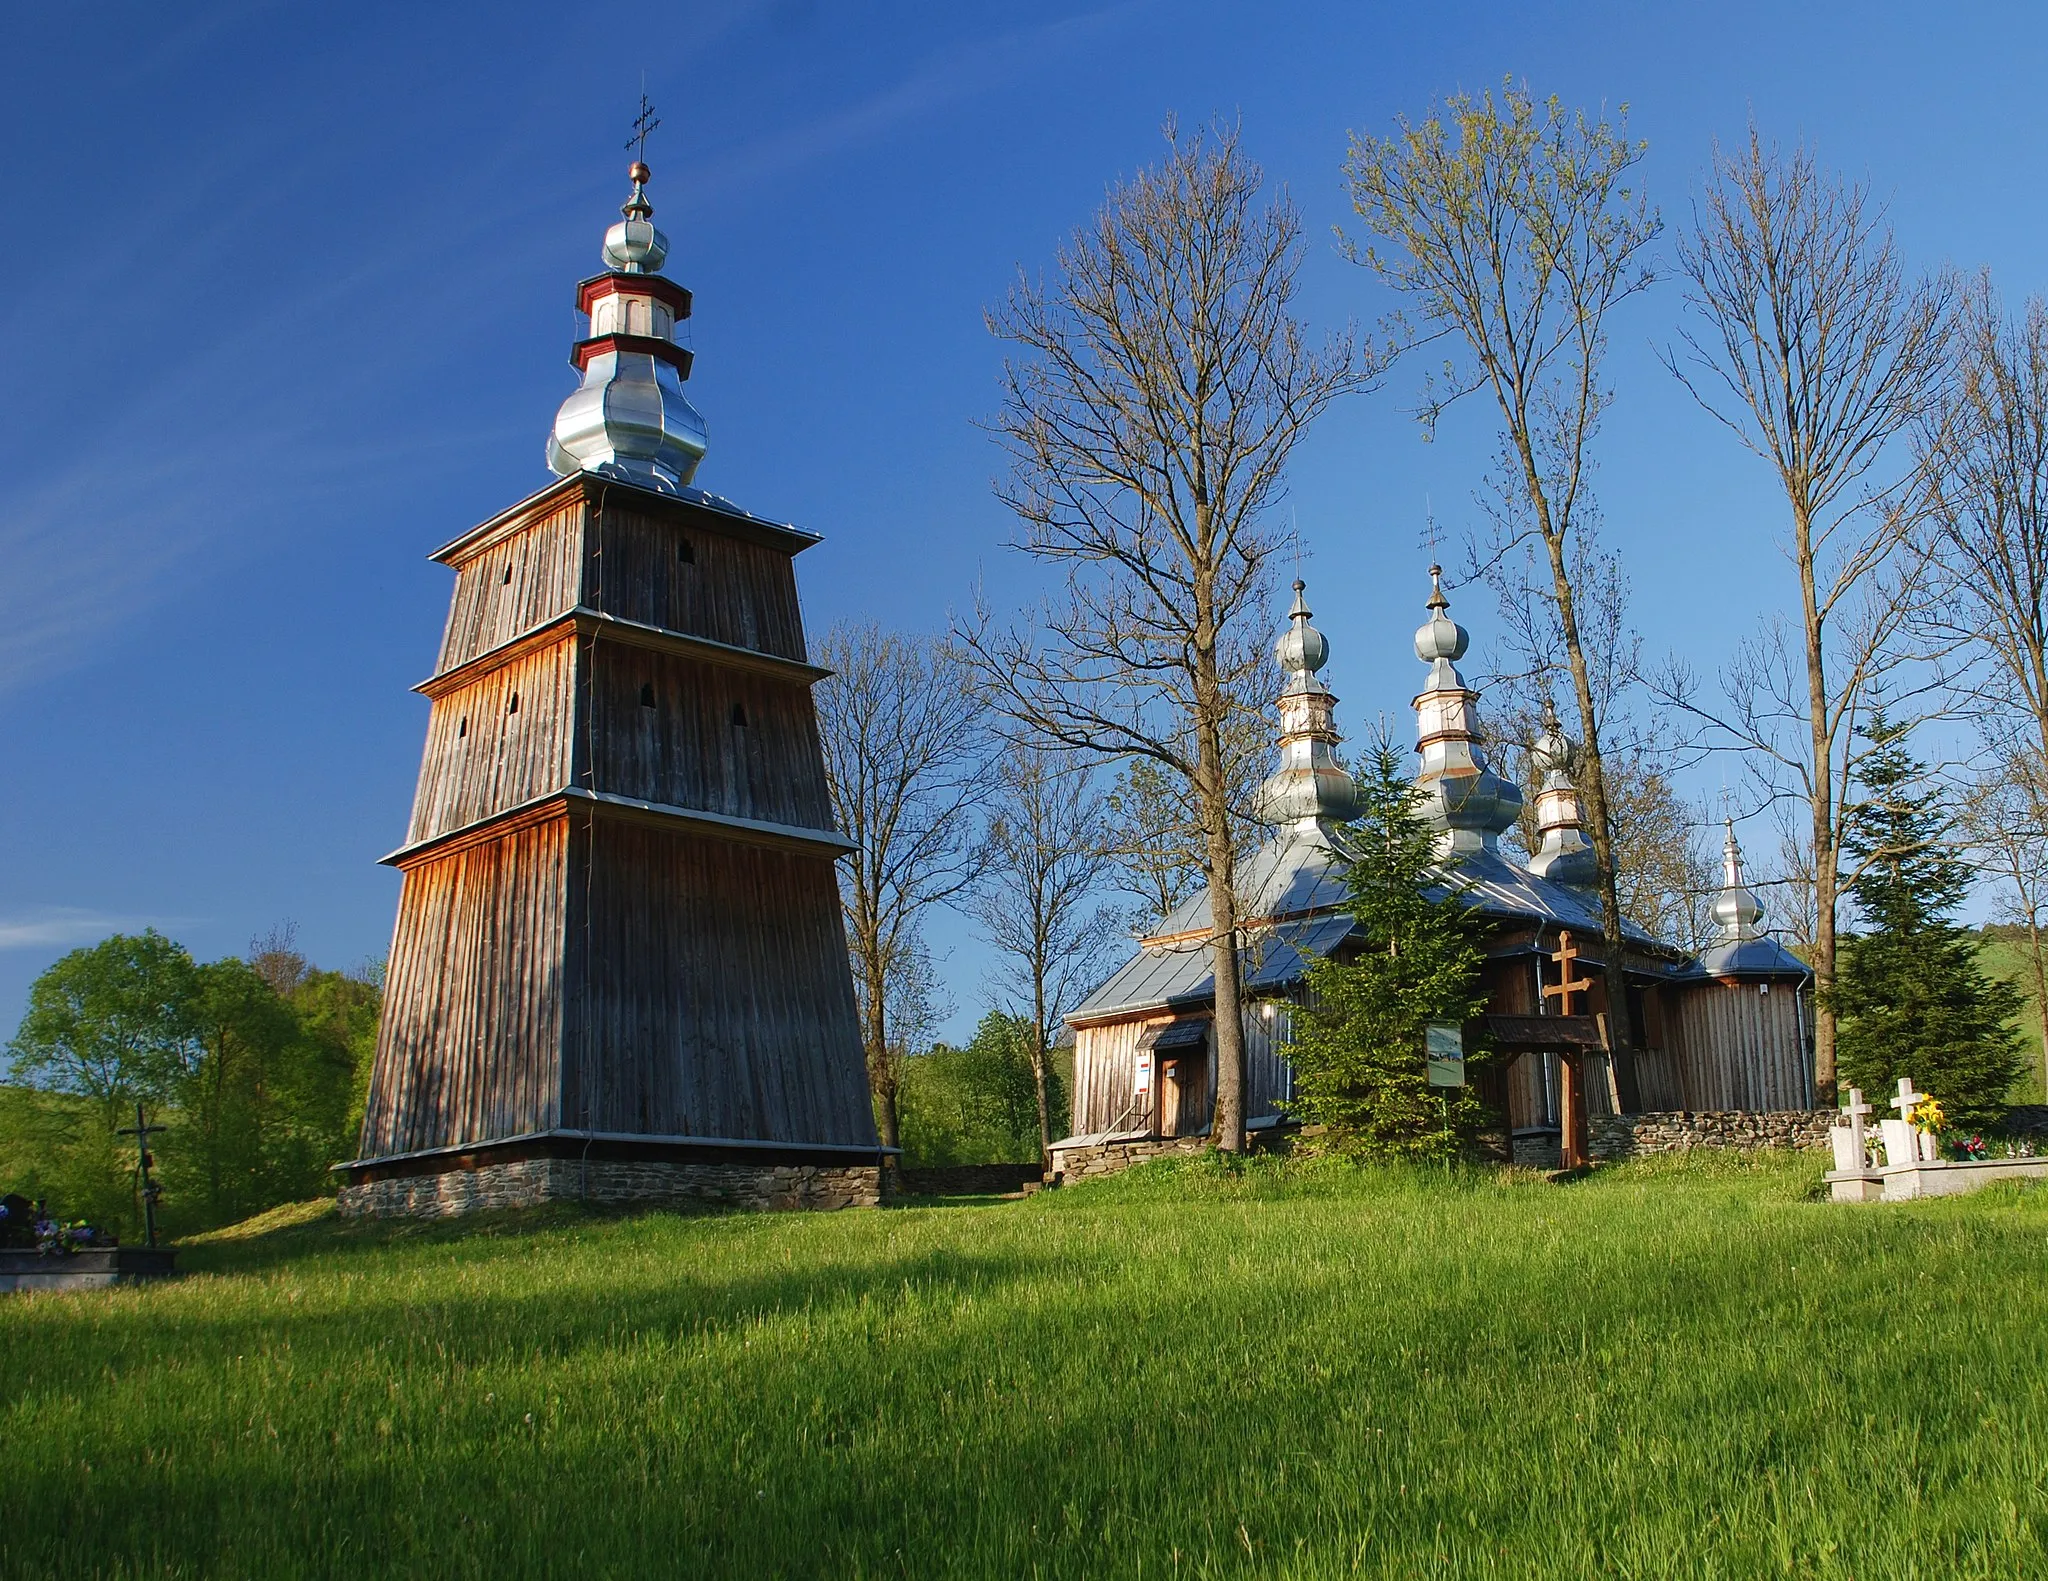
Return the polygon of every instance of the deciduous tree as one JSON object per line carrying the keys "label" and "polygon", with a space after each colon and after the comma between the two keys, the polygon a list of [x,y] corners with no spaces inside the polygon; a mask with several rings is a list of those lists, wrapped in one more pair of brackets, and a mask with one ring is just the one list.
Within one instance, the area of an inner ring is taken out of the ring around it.
{"label": "deciduous tree", "polygon": [[896,1077],[906,1040],[919,1034],[901,1023],[931,999],[919,986],[930,978],[918,926],[930,909],[962,896],[987,863],[979,810],[990,791],[987,738],[964,661],[950,645],[927,637],[886,632],[871,623],[834,626],[814,649],[815,662],[835,672],[815,688],[821,737],[836,823],[855,849],[840,862],[841,896],[870,1082],[884,1146],[900,1146]]}
{"label": "deciduous tree", "polygon": [[997,491],[1024,524],[1023,550],[1066,572],[1064,595],[1027,622],[1005,629],[982,610],[966,636],[978,657],[984,695],[1036,743],[1108,759],[1148,761],[1185,784],[1209,895],[1218,1072],[1211,1145],[1241,1150],[1245,1120],[1236,863],[1241,832],[1229,758],[1235,721],[1262,695],[1263,616],[1268,563],[1281,538],[1269,521],[1295,443],[1332,401],[1367,384],[1369,371],[1348,336],[1313,345],[1292,307],[1303,250],[1300,215],[1288,198],[1262,199],[1263,176],[1229,125],[1183,137],[1170,121],[1164,162],[1115,186],[1093,221],[1060,249],[1051,285],[1020,279],[989,325],[1018,352],[1006,365],[1004,406],[996,425],[1014,466]]}
{"label": "deciduous tree", "polygon": [[1619,1048],[1634,1046],[1628,1019],[1612,802],[1598,682],[1583,631],[1577,537],[1591,513],[1591,445],[1611,396],[1601,374],[1609,313],[1652,281],[1647,250],[1660,229],[1656,212],[1630,180],[1646,146],[1627,137],[1625,105],[1611,123],[1509,84],[1496,96],[1455,94],[1419,122],[1402,121],[1392,137],[1353,136],[1346,171],[1353,206],[1373,240],[1351,251],[1415,316],[1395,326],[1423,343],[1447,342],[1443,374],[1427,387],[1421,416],[1430,431],[1448,407],[1470,394],[1490,395],[1500,423],[1502,466],[1496,478],[1494,558],[1532,540],[1543,548],[1548,574],[1539,594],[1550,607],[1569,678],[1581,754],[1580,797],[1599,868],[1610,1024]]}
{"label": "deciduous tree", "polygon": [[1676,669],[1663,688],[1670,700],[1696,711],[1763,772],[1767,791],[1797,796],[1807,808],[1804,844],[1813,874],[1816,1102],[1831,1107],[1836,1097],[1836,1016],[1829,990],[1836,971],[1837,909],[1846,844],[1845,806],[1862,763],[1857,726],[1870,716],[1872,696],[1897,671],[1904,620],[1918,602],[1917,571],[1901,562],[1912,519],[1902,493],[1914,470],[1899,440],[1935,405],[1942,380],[1953,287],[1944,279],[1909,279],[1888,225],[1865,191],[1824,173],[1808,148],[1782,154],[1752,127],[1746,146],[1733,153],[1716,152],[1712,180],[1677,251],[1699,327],[1669,364],[1702,405],[1771,466],[1785,495],[1799,608],[1796,624],[1774,619],[1740,651],[1721,681],[1727,705],[1709,707],[1690,673]]}

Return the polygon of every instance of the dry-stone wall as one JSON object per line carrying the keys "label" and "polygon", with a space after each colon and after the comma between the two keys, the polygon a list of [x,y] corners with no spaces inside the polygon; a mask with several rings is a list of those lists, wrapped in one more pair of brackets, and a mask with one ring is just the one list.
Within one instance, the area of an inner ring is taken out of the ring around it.
{"label": "dry-stone wall", "polygon": [[1174,1138],[1146,1139],[1095,1144],[1060,1150],[1054,1154],[1055,1176],[1067,1183],[1114,1174],[1133,1165],[1162,1157],[1197,1154],[1207,1146],[1206,1135]]}
{"label": "dry-stone wall", "polygon": [[703,1202],[753,1210],[837,1208],[878,1205],[881,1199],[880,1170],[875,1166],[768,1165],[539,1158],[434,1174],[393,1177],[345,1186],[339,1194],[339,1212],[348,1217],[450,1217],[473,1212],[574,1201],[621,1205]]}
{"label": "dry-stone wall", "polygon": [[1595,1159],[1607,1160],[1709,1147],[1748,1151],[1767,1148],[1818,1149],[1829,1147],[1828,1132],[1836,1121],[1833,1110],[1757,1112],[1736,1111],[1716,1112],[1673,1111],[1596,1117],[1589,1120],[1590,1150]]}

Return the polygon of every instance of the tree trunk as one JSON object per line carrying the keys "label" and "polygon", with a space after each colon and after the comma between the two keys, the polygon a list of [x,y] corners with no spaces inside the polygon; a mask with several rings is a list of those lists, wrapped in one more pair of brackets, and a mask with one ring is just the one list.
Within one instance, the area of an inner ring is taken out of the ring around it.
{"label": "tree trunk", "polygon": [[1033,1073],[1035,1082],[1042,1168],[1049,1173],[1051,1166],[1051,1133],[1047,1085],[1048,1043],[1045,1010],[1044,971],[1042,963],[1038,963],[1034,975],[1033,1049],[1032,1053]]}
{"label": "tree trunk", "polygon": [[1214,994],[1214,1035],[1217,1071],[1210,1140],[1213,1150],[1242,1153],[1245,1143],[1245,1059],[1240,997],[1234,858],[1222,733],[1225,700],[1216,665],[1215,636],[1205,589],[1198,589],[1198,624],[1195,660],[1196,796],[1202,820],[1210,883],[1211,947]]}
{"label": "tree trunk", "polygon": [[[1816,591],[1811,514],[1795,487],[1794,509],[1797,564],[1800,578],[1809,699],[1812,847],[1815,905],[1814,970],[1815,1107],[1831,1109],[1837,1106],[1836,1019],[1831,997],[1836,968],[1836,915],[1840,832],[1835,819],[1833,760],[1822,630]],[[1845,712],[1853,705],[1845,698]]]}
{"label": "tree trunk", "polygon": [[[877,1122],[883,1148],[894,1149],[900,1148],[900,1126],[897,1083],[890,1065],[886,1026],[886,975],[879,967],[880,952],[878,948],[867,953],[865,1022],[864,1035],[871,1086],[877,1103]],[[901,1160],[892,1154],[884,1162],[884,1172],[894,1171]]]}
{"label": "tree trunk", "polygon": [[2042,1026],[2042,1063],[2041,1067],[2044,1101],[2048,1101],[2048,964],[2044,964],[2038,907],[2030,903],[2025,907],[2030,940],[2030,952],[2036,989],[2036,1010]]}
{"label": "tree trunk", "polygon": [[[1599,723],[1591,688],[1591,679],[1576,618],[1576,605],[1562,537],[1543,527],[1553,572],[1553,591],[1580,718],[1582,792],[1599,874],[1603,938],[1603,970],[1610,1045],[1609,1055],[1618,1099],[1624,1112],[1638,1112],[1640,1101],[1633,1056],[1636,1041],[1627,994],[1624,939],[1609,808],[1599,734]],[[1538,508],[1547,525],[1548,507],[1539,501]],[[1532,459],[1527,465],[1533,490],[1535,473]]]}

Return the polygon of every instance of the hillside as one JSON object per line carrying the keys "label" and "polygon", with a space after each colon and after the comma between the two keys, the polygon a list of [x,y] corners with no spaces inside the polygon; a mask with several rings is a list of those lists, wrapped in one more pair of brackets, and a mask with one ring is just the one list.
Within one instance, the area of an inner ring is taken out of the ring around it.
{"label": "hillside", "polygon": [[1296,1170],[1150,1172],[1017,1202],[816,1216],[549,1218],[469,1228],[349,1230],[311,1206],[188,1248],[191,1277],[165,1289],[0,1300],[0,1568],[10,1575],[492,1576],[1715,1575],[2017,1575],[2047,1569],[2048,1376],[2038,1365],[2048,1194],[2009,1190],[1906,1208],[1858,1209],[1815,1202],[1816,1161],[1621,1167],[1583,1184]]}

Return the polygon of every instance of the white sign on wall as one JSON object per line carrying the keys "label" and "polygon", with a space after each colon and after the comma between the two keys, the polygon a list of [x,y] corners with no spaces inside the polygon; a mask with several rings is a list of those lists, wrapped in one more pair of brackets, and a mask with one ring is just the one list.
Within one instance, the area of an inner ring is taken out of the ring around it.
{"label": "white sign on wall", "polygon": [[1150,1052],[1140,1052],[1136,1058],[1133,1089],[1134,1095],[1143,1096],[1151,1091],[1153,1062]]}

